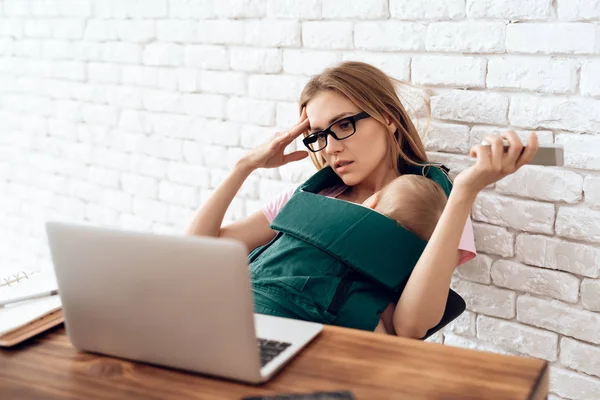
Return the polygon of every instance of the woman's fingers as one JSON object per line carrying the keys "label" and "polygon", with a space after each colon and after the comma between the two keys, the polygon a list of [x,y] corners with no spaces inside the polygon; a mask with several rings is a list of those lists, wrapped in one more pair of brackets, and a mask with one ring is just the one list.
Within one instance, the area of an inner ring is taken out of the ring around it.
{"label": "woman's fingers", "polygon": [[503,141],[500,136],[492,135],[488,135],[483,138],[489,145],[487,146],[481,146],[483,147],[487,147],[490,149],[491,159],[491,166],[494,171],[501,172],[503,167],[504,151]]}
{"label": "woman's fingers", "polygon": [[507,139],[509,143],[508,151],[504,159],[503,166],[503,172],[507,173],[511,173],[517,170],[517,162],[523,151],[523,144],[520,139],[514,131],[507,131],[501,136]]}
{"label": "woman's fingers", "polygon": [[284,154],[282,166],[288,163],[301,160],[307,157],[309,152],[305,151],[296,151],[285,155]]}
{"label": "woman's fingers", "polygon": [[518,160],[516,164],[517,169],[531,161],[537,152],[539,148],[539,144],[536,132],[532,132],[528,139],[527,145],[525,149]]}

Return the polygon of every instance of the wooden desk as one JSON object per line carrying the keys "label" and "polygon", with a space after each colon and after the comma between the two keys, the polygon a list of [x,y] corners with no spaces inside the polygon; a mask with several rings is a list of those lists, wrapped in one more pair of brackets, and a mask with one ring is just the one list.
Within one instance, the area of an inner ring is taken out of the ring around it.
{"label": "wooden desk", "polygon": [[319,337],[270,382],[258,387],[162,368],[79,352],[73,349],[61,326],[12,349],[0,349],[0,399],[239,399],[245,396],[323,390],[352,390],[357,399],[544,399],[548,391],[548,362],[535,359],[498,355],[360,331],[328,326]]}

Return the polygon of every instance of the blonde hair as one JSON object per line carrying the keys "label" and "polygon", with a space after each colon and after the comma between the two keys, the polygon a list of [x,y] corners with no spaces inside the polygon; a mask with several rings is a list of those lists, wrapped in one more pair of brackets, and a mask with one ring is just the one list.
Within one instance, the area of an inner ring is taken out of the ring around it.
{"label": "blonde hair", "polygon": [[[422,164],[428,161],[424,146],[419,134],[397,94],[395,85],[403,82],[391,78],[379,69],[371,65],[361,62],[348,61],[337,66],[328,68],[320,74],[312,78],[305,86],[300,97],[300,113],[310,100],[321,91],[334,91],[345,96],[359,108],[369,114],[372,118],[385,125],[388,117],[397,128],[395,132],[390,134],[388,138],[391,161],[394,168],[401,173],[399,162],[411,164]],[[309,152],[316,169],[322,169],[327,165],[321,154]]]}
{"label": "blonde hair", "polygon": [[397,221],[403,227],[425,240],[429,240],[445,207],[447,200],[446,194],[438,183],[422,175],[406,174],[394,179],[379,192],[377,204],[374,209]]}

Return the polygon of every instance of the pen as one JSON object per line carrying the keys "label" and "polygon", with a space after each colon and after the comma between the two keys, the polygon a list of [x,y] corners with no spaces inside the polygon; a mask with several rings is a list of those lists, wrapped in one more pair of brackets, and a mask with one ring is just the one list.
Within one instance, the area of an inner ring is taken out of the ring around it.
{"label": "pen", "polygon": [[49,291],[41,292],[35,294],[13,298],[6,300],[0,300],[0,308],[2,308],[8,305],[28,300],[35,299],[52,296],[58,294],[58,290],[53,290]]}

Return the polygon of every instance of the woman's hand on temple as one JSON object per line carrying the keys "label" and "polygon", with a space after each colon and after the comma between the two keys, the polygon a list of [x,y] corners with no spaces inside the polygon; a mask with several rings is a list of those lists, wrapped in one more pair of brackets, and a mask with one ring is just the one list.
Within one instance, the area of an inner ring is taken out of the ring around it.
{"label": "woman's hand on temple", "polygon": [[309,121],[306,114],[306,110],[304,109],[298,122],[290,131],[277,133],[267,142],[252,150],[241,159],[238,163],[253,170],[259,168],[274,168],[282,166],[290,162],[298,161],[307,157],[308,151],[296,151],[288,154],[284,154],[284,149],[299,136],[308,130],[309,126]]}
{"label": "woman's hand on temple", "polygon": [[[455,187],[460,187],[475,195],[480,191],[486,187],[517,171],[520,167],[530,162],[536,153],[539,147],[537,136],[534,131],[530,136],[527,145],[524,150],[524,145],[514,131],[509,131],[499,136],[490,135],[483,139],[491,145],[477,145],[471,148],[470,155],[477,158],[476,163],[456,176],[454,183]],[[508,151],[504,151],[503,138],[508,140],[509,144]]]}

